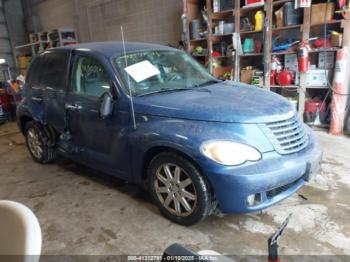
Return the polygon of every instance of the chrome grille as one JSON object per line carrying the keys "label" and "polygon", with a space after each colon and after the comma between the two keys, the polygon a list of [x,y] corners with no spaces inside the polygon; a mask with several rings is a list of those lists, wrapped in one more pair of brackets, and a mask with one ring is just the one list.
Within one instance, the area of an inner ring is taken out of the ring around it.
{"label": "chrome grille", "polygon": [[295,115],[291,118],[286,120],[268,123],[262,124],[261,123],[260,127],[269,139],[273,145],[276,151],[281,154],[289,154],[297,152],[305,148],[308,144],[309,140],[308,136],[305,131],[304,125],[300,119],[298,115]]}

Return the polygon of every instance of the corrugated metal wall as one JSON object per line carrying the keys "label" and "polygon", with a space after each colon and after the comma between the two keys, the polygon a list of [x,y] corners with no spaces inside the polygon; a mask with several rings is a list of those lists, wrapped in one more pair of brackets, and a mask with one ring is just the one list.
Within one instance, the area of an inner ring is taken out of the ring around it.
{"label": "corrugated metal wall", "polygon": [[[12,67],[14,66],[14,61],[11,44],[8,30],[5,17],[3,1],[1,0],[0,1],[0,58],[5,59],[6,59],[7,63]],[[3,81],[3,75],[1,70],[0,76],[0,80]],[[3,69],[3,66],[1,66],[1,69]]]}
{"label": "corrugated metal wall", "polygon": [[175,45],[181,38],[181,25],[180,21],[181,11],[181,0],[49,0],[43,1],[31,0],[27,0],[27,7],[31,7],[30,14],[39,16],[43,31],[61,27],[73,27],[78,29],[79,37],[81,42],[96,41],[121,40],[120,29],[120,25],[123,25],[127,41],[134,41],[153,42],[166,44],[170,43]]}

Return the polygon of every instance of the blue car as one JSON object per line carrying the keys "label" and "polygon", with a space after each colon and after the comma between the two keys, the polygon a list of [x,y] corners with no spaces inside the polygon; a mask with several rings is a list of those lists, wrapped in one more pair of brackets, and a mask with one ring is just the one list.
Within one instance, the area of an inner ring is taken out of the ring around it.
{"label": "blue car", "polygon": [[125,43],[111,42],[107,43],[91,43],[53,49],[45,52],[34,59],[29,69],[22,102],[18,108],[18,125],[25,137],[28,148],[35,161],[44,164],[54,161],[59,154],[103,172],[146,187],[163,215],[174,222],[185,225],[197,223],[218,210],[224,213],[243,213],[262,210],[290,196],[304,185],[319,170],[322,154],[319,145],[311,130],[302,123],[294,107],[284,97],[257,87],[230,81],[219,81],[212,76],[199,64],[184,52],[160,45],[137,43]]}

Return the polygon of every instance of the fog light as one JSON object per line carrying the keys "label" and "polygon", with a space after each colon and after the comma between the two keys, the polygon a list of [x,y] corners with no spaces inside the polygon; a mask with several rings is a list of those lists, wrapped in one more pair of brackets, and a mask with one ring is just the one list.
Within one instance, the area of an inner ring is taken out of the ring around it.
{"label": "fog light", "polygon": [[260,204],[262,202],[261,197],[261,193],[256,193],[258,194],[253,194],[248,196],[247,198],[247,202],[248,206],[252,207],[253,206]]}

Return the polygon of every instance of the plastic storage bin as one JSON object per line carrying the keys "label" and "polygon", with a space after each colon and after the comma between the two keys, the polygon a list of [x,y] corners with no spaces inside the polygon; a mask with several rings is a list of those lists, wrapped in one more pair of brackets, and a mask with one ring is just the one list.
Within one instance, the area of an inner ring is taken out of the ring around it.
{"label": "plastic storage bin", "polygon": [[302,8],[294,9],[294,4],[291,2],[287,2],[289,3],[285,3],[283,9],[283,20],[284,26],[295,25],[301,24],[302,22]]}

